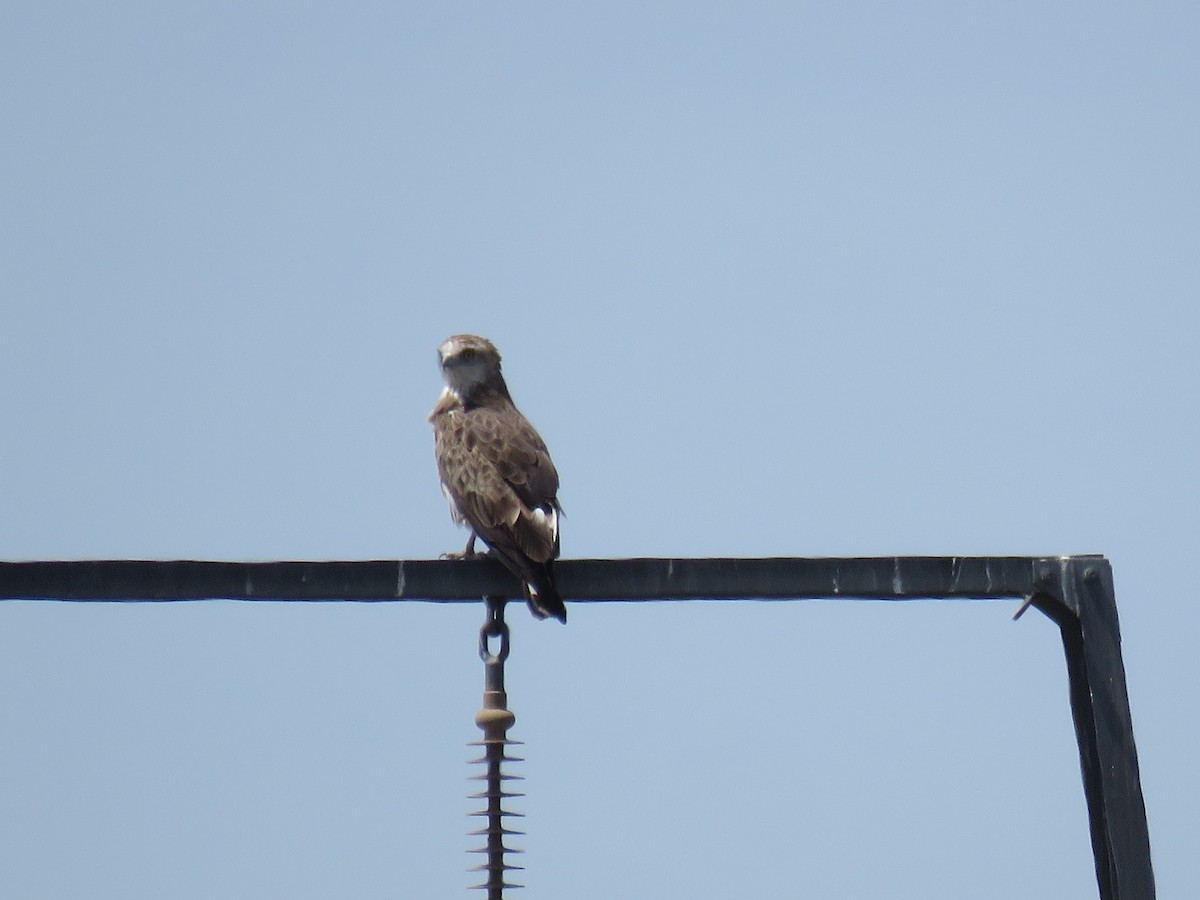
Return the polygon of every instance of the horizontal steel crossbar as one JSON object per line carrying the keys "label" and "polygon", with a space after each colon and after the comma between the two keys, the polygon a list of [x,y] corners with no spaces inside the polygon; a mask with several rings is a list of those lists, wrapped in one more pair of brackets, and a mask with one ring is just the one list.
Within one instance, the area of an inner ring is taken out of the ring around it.
{"label": "horizontal steel crossbar", "polygon": [[[479,602],[488,595],[523,596],[518,582],[498,563],[490,559],[422,560],[229,562],[211,561],[91,560],[0,562],[0,598],[86,601],[178,601],[222,598],[243,600]],[[1029,597],[1047,576],[1055,579],[1063,561],[1058,557],[887,557],[883,558],[707,558],[559,559],[555,570],[561,593],[574,602],[710,599],[791,599],[833,597],[909,599],[938,597],[973,598]]]}

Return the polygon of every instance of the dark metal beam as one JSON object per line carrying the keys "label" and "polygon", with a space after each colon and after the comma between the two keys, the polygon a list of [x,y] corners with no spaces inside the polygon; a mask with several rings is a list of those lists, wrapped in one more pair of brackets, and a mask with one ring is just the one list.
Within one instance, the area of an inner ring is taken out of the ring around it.
{"label": "dark metal beam", "polygon": [[[468,560],[330,561],[249,562],[108,560],[0,562],[0,598],[87,601],[173,601],[223,598],[245,600],[479,602],[484,595],[522,596],[518,583],[501,565],[489,559]],[[630,601],[704,599],[788,599],[833,597],[897,599],[933,598],[1007,598],[1027,596],[1037,588],[1039,575],[1059,569],[1058,557],[888,557],[884,558],[626,559],[569,559],[556,562],[556,573],[561,592],[573,601]]]}
{"label": "dark metal beam", "polygon": [[1120,643],[1119,626],[1111,566],[1103,557],[1075,557],[1064,560],[1057,583],[1043,585],[1043,590],[1033,602],[1060,626],[1068,670],[1070,701],[1079,750],[1097,878],[1102,900],[1153,900],[1155,892],[1147,822]]}
{"label": "dark metal beam", "polygon": [[[976,599],[1025,598],[1059,624],[1066,656],[1071,706],[1078,741],[1100,900],[1153,900],[1155,892],[1146,819],[1127,693],[1111,567],[1102,556],[1069,557],[949,557],[561,560],[555,565],[560,591],[573,602],[721,599]],[[520,585],[501,565],[489,559],[459,560],[237,562],[120,560],[0,562],[0,598],[82,601],[178,601],[216,598],[285,601],[400,601],[477,602],[486,596],[520,597]]]}

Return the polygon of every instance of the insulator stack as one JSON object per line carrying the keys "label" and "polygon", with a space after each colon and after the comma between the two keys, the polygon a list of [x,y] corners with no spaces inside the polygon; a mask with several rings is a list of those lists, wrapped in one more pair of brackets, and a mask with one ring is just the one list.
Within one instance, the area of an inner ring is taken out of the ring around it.
{"label": "insulator stack", "polygon": [[[507,731],[515,722],[515,714],[507,708],[507,698],[504,685],[504,664],[509,652],[509,631],[503,619],[505,599],[489,597],[487,603],[488,617],[480,631],[479,652],[485,666],[485,680],[483,706],[475,716],[476,725],[483,731],[483,739],[469,745],[484,747],[483,756],[470,762],[484,764],[485,772],[471,777],[484,782],[485,790],[470,795],[470,799],[482,799],[486,806],[469,814],[486,818],[486,826],[470,834],[486,836],[486,845],[469,852],[486,854],[486,862],[470,869],[486,873],[486,881],[471,888],[487,890],[488,900],[502,900],[504,889],[523,887],[506,881],[506,873],[524,868],[506,863],[505,854],[524,852],[505,845],[505,836],[524,833],[504,827],[504,818],[524,815],[505,809],[504,804],[509,798],[524,796],[519,792],[505,790],[505,783],[522,779],[518,776],[504,773],[503,763],[520,762],[520,758],[507,755],[506,748],[519,742],[507,739]],[[492,641],[498,641],[498,646],[493,652]]]}

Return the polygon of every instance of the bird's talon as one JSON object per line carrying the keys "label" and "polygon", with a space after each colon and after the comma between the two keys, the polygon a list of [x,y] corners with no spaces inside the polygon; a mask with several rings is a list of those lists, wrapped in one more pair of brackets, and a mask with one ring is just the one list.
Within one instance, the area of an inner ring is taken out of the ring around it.
{"label": "bird's talon", "polygon": [[469,552],[463,551],[448,551],[439,555],[438,559],[453,560],[470,560],[487,558],[490,554],[486,552],[473,551]]}

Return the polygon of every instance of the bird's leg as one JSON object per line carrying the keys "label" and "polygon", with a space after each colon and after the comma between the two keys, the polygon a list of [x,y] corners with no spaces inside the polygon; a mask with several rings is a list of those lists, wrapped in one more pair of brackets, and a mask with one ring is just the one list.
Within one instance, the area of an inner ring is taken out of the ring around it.
{"label": "bird's leg", "polygon": [[482,557],[486,555],[485,553],[480,553],[475,550],[475,543],[477,539],[477,535],[473,529],[467,544],[464,550],[460,552],[448,552],[441,554],[441,558],[446,559],[473,559]]}

